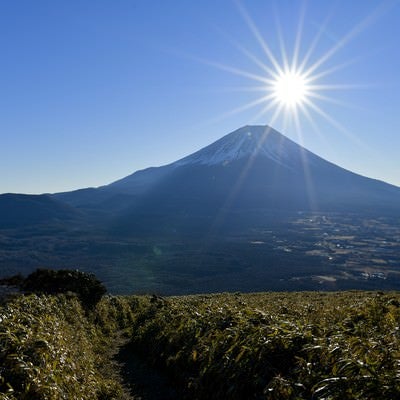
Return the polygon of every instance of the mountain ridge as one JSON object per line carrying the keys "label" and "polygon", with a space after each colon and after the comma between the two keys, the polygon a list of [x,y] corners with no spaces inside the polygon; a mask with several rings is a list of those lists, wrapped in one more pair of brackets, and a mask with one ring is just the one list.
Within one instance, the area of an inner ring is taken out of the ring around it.
{"label": "mountain ridge", "polygon": [[73,207],[46,194],[36,195],[5,193],[0,196],[0,228],[12,228],[30,225],[44,224],[54,222],[66,222],[76,220],[83,216]]}
{"label": "mountain ridge", "polygon": [[[224,164],[246,156],[256,156],[260,153],[269,157],[274,161],[282,163],[282,158],[289,158],[291,153],[287,151],[289,146],[292,150],[301,146],[304,155],[315,157],[357,175],[371,179],[363,174],[359,174],[325,159],[297,143],[268,125],[245,125],[240,128],[227,134],[208,145],[192,153],[173,162],[157,167],[148,167],[134,172],[125,177],[106,185],[99,187],[104,188],[118,183],[136,174],[147,174],[153,171],[191,164],[215,165],[220,163]],[[395,187],[399,187],[379,179],[373,179]],[[227,145],[231,145],[234,148],[226,150]],[[250,147],[245,145],[251,143]],[[285,152],[281,151],[285,148]]]}

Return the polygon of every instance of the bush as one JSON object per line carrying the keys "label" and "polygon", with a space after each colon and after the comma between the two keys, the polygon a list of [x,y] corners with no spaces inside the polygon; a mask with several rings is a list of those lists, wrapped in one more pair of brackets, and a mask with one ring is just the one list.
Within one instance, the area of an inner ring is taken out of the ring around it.
{"label": "bush", "polygon": [[28,292],[43,294],[55,294],[72,292],[76,294],[85,308],[92,309],[99,302],[101,298],[106,292],[105,286],[96,278],[94,274],[87,273],[77,270],[64,270],[38,269],[26,277],[22,283],[20,288]]}

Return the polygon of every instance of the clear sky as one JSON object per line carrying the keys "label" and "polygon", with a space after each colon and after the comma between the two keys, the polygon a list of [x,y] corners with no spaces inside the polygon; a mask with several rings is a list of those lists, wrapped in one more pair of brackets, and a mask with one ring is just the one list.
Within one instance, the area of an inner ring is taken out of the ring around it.
{"label": "clear sky", "polygon": [[[0,8],[0,192],[39,193],[63,191],[106,184],[130,174],[138,169],[166,164],[191,153],[245,124],[268,124],[327,160],[358,173],[400,185],[400,1],[355,0],[349,1],[243,0],[239,3],[231,0],[68,0],[1,0]],[[299,124],[274,117],[274,107],[261,114],[268,101],[246,108],[262,96],[262,83],[251,78],[263,76],[272,65],[268,50],[282,66],[282,42],[290,61],[297,47],[299,62],[309,53],[308,67],[321,60],[314,73],[329,72],[318,80],[321,89],[318,93],[331,100],[312,98],[319,111],[309,108],[309,117],[299,111]]]}

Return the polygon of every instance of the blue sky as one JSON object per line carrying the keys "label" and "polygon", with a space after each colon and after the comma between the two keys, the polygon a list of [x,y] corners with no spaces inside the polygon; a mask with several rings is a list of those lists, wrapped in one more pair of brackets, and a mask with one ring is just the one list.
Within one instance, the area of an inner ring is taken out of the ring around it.
{"label": "blue sky", "polygon": [[[0,192],[38,193],[62,191],[110,183],[139,169],[166,164],[191,153],[245,124],[270,124],[274,109],[260,116],[263,104],[232,113],[260,97],[260,92],[247,89],[261,84],[249,78],[226,70],[230,68],[259,75],[266,72],[240,50],[240,46],[268,67],[271,63],[242,14],[245,9],[273,54],[282,63],[277,26],[278,20],[289,59],[295,50],[298,31],[303,32],[299,41],[299,61],[306,54],[314,39],[318,38],[309,61],[311,65],[333,48],[338,49],[319,67],[318,72],[335,69],[318,82],[336,88],[322,93],[332,101],[314,100],[329,118],[311,110],[313,124],[300,113],[300,129],[292,122],[285,123],[283,117],[273,121],[273,127],[329,161],[361,174],[386,181],[400,186],[400,35],[400,1],[350,1],[243,0],[240,7],[232,0],[172,1],[104,0],[36,1],[5,0],[0,3],[0,172]],[[302,14],[303,28],[298,29]],[[218,68],[215,64],[222,64],[228,68]]]}

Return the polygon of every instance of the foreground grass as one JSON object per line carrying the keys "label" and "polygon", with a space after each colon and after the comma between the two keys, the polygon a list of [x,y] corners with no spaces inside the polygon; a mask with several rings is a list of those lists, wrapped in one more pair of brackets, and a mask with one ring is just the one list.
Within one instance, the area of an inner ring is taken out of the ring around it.
{"label": "foreground grass", "polygon": [[167,376],[184,399],[400,399],[400,293],[343,292],[338,293],[293,293],[225,294],[161,298],[153,296],[105,297],[94,310],[84,311],[76,298],[63,296],[21,296],[0,306],[0,399],[123,399],[128,398],[113,369],[111,354],[118,336],[123,332],[130,340],[129,349],[133,358],[141,357],[151,366]]}
{"label": "foreground grass", "polygon": [[0,306],[0,400],[27,399],[90,399],[124,399],[128,398],[122,386],[114,375],[110,351],[118,332],[130,323],[131,309],[129,302],[116,300],[105,299],[98,305],[98,309],[89,314],[85,311],[76,297],[31,295],[17,297]]}
{"label": "foreground grass", "polygon": [[153,299],[136,319],[132,339],[132,352],[141,352],[154,365],[167,371],[188,399],[400,399],[400,350],[399,346],[400,298],[399,294],[387,294],[355,292],[325,294],[317,293],[305,293],[231,294]]}

